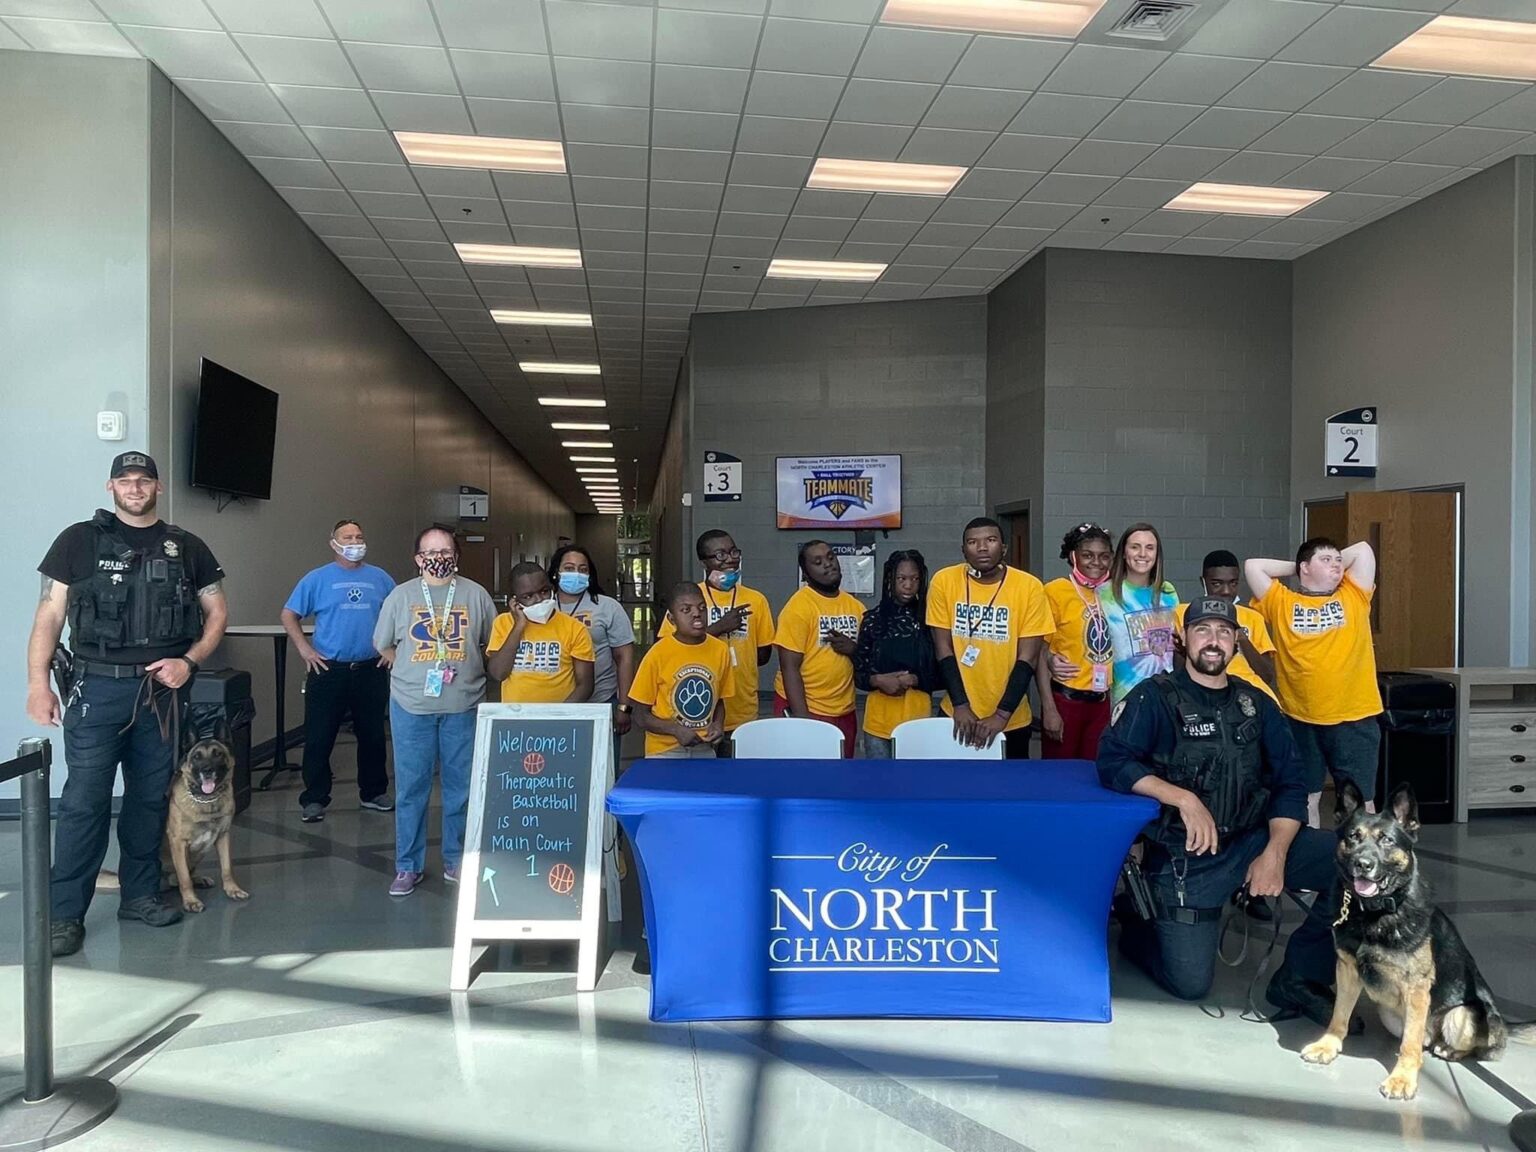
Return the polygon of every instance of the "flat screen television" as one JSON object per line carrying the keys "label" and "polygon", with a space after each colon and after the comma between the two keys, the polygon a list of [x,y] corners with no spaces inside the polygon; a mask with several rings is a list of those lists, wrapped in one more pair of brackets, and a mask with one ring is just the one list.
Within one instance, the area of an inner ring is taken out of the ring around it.
{"label": "flat screen television", "polygon": [[191,485],[227,494],[258,499],[270,499],[279,394],[205,357],[201,361],[199,398],[193,437]]}

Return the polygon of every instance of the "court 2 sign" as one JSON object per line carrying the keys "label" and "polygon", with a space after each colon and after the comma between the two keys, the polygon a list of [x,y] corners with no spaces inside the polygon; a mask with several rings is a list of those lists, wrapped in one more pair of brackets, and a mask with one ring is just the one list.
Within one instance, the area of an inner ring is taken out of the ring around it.
{"label": "court 2 sign", "polygon": [[1325,475],[1332,477],[1373,477],[1377,475],[1379,411],[1376,407],[1364,407],[1340,412],[1328,418],[1325,425],[1325,442],[1324,455]]}

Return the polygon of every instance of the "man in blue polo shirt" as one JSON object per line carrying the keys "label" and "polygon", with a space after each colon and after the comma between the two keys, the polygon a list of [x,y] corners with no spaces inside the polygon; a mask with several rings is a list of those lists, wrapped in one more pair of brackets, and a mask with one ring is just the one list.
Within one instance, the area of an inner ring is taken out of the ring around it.
{"label": "man in blue polo shirt", "polygon": [[[302,766],[301,821],[320,822],[331,799],[332,773],[329,758],[344,714],[350,710],[357,742],[358,783],[361,808],[381,812],[393,812],[385,761],[385,720],[389,695],[389,674],[372,642],[383,602],[396,583],[383,569],[362,562],[367,548],[362,528],[355,521],[342,520],[334,527],[329,545],[337,557],[331,562],[304,575],[280,612],[283,626],[308,668],[306,683],[305,741]],[[303,634],[302,621],[312,615],[316,622],[312,641]]]}

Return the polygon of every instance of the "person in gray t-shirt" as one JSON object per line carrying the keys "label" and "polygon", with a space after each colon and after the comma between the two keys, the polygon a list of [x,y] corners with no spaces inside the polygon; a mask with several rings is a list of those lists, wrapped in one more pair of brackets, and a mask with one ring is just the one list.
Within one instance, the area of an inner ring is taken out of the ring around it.
{"label": "person in gray t-shirt", "polygon": [[420,576],[398,586],[384,599],[373,643],[391,670],[391,720],[396,782],[396,876],[390,887],[391,896],[408,896],[425,876],[426,823],[434,766],[441,764],[444,881],[456,885],[463,851],[477,707],[486,693],[485,653],[496,608],[485,588],[457,573],[457,543],[448,529],[430,528],[417,535],[415,560]]}
{"label": "person in gray t-shirt", "polygon": [[604,594],[592,557],[583,546],[572,544],[560,547],[551,559],[548,572],[551,584],[555,586],[559,610],[573,616],[587,627],[595,652],[592,703],[615,703],[614,724],[615,739],[614,766],[618,770],[620,744],[631,725],[631,707],[627,701],[636,666],[633,628],[623,606],[616,600]]}

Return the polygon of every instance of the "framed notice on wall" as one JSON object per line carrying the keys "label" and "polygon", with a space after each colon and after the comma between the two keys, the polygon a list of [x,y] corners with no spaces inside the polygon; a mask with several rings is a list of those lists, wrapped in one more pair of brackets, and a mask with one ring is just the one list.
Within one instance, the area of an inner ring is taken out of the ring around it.
{"label": "framed notice on wall", "polygon": [[613,779],[612,714],[608,704],[484,704],[478,710],[465,843],[450,978],[453,991],[467,990],[485,943],[503,940],[578,940],[577,990],[590,992],[597,983],[603,885],[604,799]]}
{"label": "framed notice on wall", "polygon": [[902,522],[902,457],[898,455],[867,456],[779,457],[776,462],[777,524],[778,529],[900,529]]}

